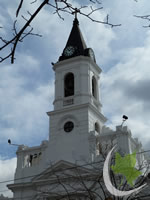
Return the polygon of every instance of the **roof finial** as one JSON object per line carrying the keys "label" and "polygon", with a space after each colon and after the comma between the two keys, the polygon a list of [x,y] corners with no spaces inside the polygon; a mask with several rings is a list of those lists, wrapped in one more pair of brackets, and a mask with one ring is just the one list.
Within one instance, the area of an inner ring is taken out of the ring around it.
{"label": "roof finial", "polygon": [[74,12],[71,13],[74,14],[75,14],[74,24],[79,24],[77,17],[77,13],[81,12],[80,11],[80,9],[76,8],[75,7]]}
{"label": "roof finial", "polygon": [[80,11],[80,9],[76,8],[75,7],[74,12],[71,13],[74,14],[75,14],[75,19],[77,19],[77,13],[81,12]]}

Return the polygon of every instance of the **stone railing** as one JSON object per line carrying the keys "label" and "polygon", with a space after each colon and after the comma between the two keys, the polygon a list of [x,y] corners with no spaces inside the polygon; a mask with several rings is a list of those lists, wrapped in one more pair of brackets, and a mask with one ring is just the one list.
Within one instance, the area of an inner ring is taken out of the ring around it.
{"label": "stone railing", "polygon": [[20,146],[17,152],[17,168],[27,168],[39,165],[42,159],[44,151],[47,146],[47,141],[43,141],[41,145],[39,146],[34,147]]}

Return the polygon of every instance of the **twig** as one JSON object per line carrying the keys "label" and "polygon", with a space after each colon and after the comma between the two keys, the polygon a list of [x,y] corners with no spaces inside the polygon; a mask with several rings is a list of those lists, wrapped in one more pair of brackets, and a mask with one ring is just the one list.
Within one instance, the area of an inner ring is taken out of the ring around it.
{"label": "twig", "polygon": [[36,0],[33,1],[29,4],[32,4],[38,1]]}
{"label": "twig", "polygon": [[[30,26],[30,24],[36,16],[40,11],[48,2],[48,0],[44,0],[34,13],[26,23],[23,27],[17,34],[18,35],[13,36],[15,37],[13,38],[9,41],[8,40],[6,44],[1,47],[0,46],[0,50],[4,49],[7,46],[11,44],[13,44],[13,46],[10,54],[7,56],[3,58],[1,58],[0,62],[2,62],[8,58],[9,57],[11,57],[11,62],[13,65],[14,61],[15,52],[18,42],[20,41],[20,37],[21,39],[21,40],[26,37],[27,35],[31,34],[31,29],[22,39],[21,37],[24,32],[26,29],[26,28]],[[16,32],[16,29],[14,25],[15,30],[14,28],[15,32]]]}
{"label": "twig", "polygon": [[[150,21],[150,15],[145,15],[141,16],[135,15],[133,16],[144,20]],[[145,25],[142,27],[146,28],[149,28],[150,27],[150,23],[149,25]]]}
{"label": "twig", "polygon": [[20,0],[20,3],[16,12],[16,17],[18,17],[18,15],[22,6],[23,2],[23,0]]}

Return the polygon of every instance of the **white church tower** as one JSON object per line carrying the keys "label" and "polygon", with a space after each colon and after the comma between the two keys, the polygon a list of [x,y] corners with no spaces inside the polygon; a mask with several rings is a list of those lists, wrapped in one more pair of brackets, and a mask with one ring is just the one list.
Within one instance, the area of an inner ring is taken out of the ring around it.
{"label": "white church tower", "polygon": [[90,135],[91,131],[96,131],[96,134],[100,134],[103,126],[106,121],[106,119],[101,112],[101,103],[99,97],[99,82],[101,70],[97,64],[95,58],[93,50],[91,48],[87,48],[79,27],[79,21],[75,18],[71,32],[69,38],[61,56],[60,57],[58,62],[52,66],[55,73],[55,92],[54,107],[54,111],[47,113],[50,118],[50,134],[49,147],[48,149],[51,161],[65,160],[73,162],[78,160],[91,161],[91,144]]}

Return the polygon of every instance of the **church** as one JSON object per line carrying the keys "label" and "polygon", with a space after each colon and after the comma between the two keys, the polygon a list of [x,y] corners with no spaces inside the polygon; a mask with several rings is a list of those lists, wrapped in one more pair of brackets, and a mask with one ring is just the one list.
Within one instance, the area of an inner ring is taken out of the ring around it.
{"label": "church", "polygon": [[[55,83],[54,110],[47,113],[49,120],[49,140],[42,141],[40,146],[31,147],[20,145],[17,151],[17,166],[14,178],[14,183],[7,186],[14,193],[14,199],[22,200],[54,200],[67,199],[71,200],[80,199],[84,200],[89,198],[92,199],[108,200],[113,199],[110,193],[104,189],[104,185],[102,181],[103,158],[111,147],[116,144],[120,152],[130,154],[136,149],[140,153],[142,150],[142,145],[137,138],[133,138],[130,130],[123,123],[116,127],[115,132],[105,125],[107,119],[102,112],[102,104],[100,100],[100,88],[99,90],[101,69],[97,64],[93,49],[87,47],[81,32],[78,20],[76,16],[67,42],[57,62],[52,64],[55,75]],[[145,161],[145,154],[137,154],[137,166]]]}

